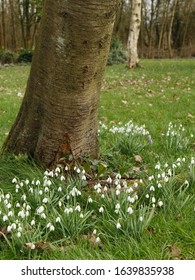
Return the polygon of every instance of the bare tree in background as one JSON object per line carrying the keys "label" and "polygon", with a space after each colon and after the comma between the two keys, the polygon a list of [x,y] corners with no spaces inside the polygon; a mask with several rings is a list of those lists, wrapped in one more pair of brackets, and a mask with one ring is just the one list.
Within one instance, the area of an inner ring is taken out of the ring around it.
{"label": "bare tree in background", "polygon": [[131,11],[130,27],[129,32],[127,47],[128,53],[128,67],[131,68],[135,67],[139,65],[138,46],[138,42],[141,24],[141,12],[142,0],[132,0]]}

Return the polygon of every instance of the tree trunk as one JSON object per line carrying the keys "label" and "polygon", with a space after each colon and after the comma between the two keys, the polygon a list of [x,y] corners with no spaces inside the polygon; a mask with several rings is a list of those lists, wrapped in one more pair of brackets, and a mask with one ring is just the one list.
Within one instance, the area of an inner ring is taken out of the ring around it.
{"label": "tree trunk", "polygon": [[106,64],[109,47],[116,13],[120,0],[63,0],[59,1],[47,0],[45,3],[38,41],[33,59],[30,76],[23,102],[15,122],[4,145],[4,150],[10,151],[16,154],[25,153],[31,156],[41,165],[45,167],[50,167],[66,154],[72,154],[75,159],[84,154],[92,154],[97,156],[98,150],[97,125],[98,106],[99,94],[104,71]]}
{"label": "tree trunk", "polygon": [[4,0],[1,1],[2,17],[2,44],[3,48],[6,48],[7,46],[6,35],[6,31],[5,16],[5,4]]}
{"label": "tree trunk", "polygon": [[131,13],[130,28],[129,33],[127,46],[128,52],[128,67],[131,68],[135,67],[139,65],[138,49],[137,47],[140,30],[141,22],[141,10],[142,0],[132,0],[132,8]]}
{"label": "tree trunk", "polygon": [[169,25],[168,34],[168,40],[167,38],[168,46],[169,56],[171,59],[173,55],[172,50],[172,34],[173,24],[175,13],[178,0],[174,0],[172,8],[170,21]]}
{"label": "tree trunk", "polygon": [[11,38],[12,48],[13,51],[16,51],[17,47],[16,35],[15,24],[14,13],[14,9],[13,0],[9,0],[10,11],[11,15],[11,22],[12,34]]}

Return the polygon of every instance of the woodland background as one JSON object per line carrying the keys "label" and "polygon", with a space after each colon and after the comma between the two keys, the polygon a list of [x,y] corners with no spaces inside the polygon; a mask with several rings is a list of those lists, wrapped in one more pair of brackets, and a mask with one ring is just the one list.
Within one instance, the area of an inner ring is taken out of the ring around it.
{"label": "woodland background", "polygon": [[[140,33],[138,45],[138,50],[140,58],[162,58],[185,57],[195,57],[195,0],[142,0],[142,20],[140,29]],[[32,53],[35,45],[37,32],[39,28],[44,0],[0,0],[0,60],[2,64],[14,62],[16,59],[20,61],[30,61],[32,57]],[[126,49],[127,41],[130,25],[130,15],[132,0],[123,0],[120,8],[118,12],[114,28],[113,37],[111,48],[121,48]]]}

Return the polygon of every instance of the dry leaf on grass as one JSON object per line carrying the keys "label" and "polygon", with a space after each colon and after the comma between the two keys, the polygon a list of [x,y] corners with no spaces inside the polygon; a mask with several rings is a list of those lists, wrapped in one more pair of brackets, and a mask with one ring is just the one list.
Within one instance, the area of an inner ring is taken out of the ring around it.
{"label": "dry leaf on grass", "polygon": [[139,163],[143,162],[143,160],[141,156],[137,155],[134,156],[135,161]]}
{"label": "dry leaf on grass", "polygon": [[28,249],[32,250],[47,251],[49,250],[56,251],[66,252],[68,249],[68,247],[58,246],[54,245],[49,242],[44,242],[40,241],[42,242],[35,242],[29,243],[25,243],[24,246]]}

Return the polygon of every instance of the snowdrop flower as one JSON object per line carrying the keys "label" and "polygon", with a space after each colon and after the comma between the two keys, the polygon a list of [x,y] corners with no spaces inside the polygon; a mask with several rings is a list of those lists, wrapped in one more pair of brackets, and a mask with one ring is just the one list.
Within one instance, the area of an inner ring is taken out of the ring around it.
{"label": "snowdrop flower", "polygon": [[45,179],[47,180],[44,180],[43,186],[48,186],[49,188],[52,184],[51,180]]}
{"label": "snowdrop flower", "polygon": [[153,174],[152,176],[149,176],[148,179],[150,181],[152,181],[154,178]]}
{"label": "snowdrop flower", "polygon": [[26,186],[27,185],[31,182],[27,179],[25,181]]}
{"label": "snowdrop flower", "polygon": [[39,186],[40,185],[40,181],[38,179],[36,182],[36,186]]}
{"label": "snowdrop flower", "polygon": [[49,192],[49,188],[47,187],[45,187],[44,191],[45,193]]}
{"label": "snowdrop flower", "polygon": [[152,206],[154,208],[157,206],[153,203]]}
{"label": "snowdrop flower", "polygon": [[51,224],[50,221],[46,226],[48,229],[51,225]]}
{"label": "snowdrop flower", "polygon": [[31,188],[33,187],[29,188],[29,192],[33,193],[33,188]]}
{"label": "snowdrop flower", "polygon": [[16,203],[16,207],[19,208],[20,207],[20,203]]}
{"label": "snowdrop flower", "polygon": [[184,184],[187,186],[189,186],[189,184],[188,180],[185,180]]}
{"label": "snowdrop flower", "polygon": [[143,220],[143,216],[140,216],[139,219],[141,223]]}
{"label": "snowdrop flower", "polygon": [[101,193],[101,189],[99,187],[96,191],[97,193]]}
{"label": "snowdrop flower", "polygon": [[18,212],[18,216],[22,218],[23,220],[25,218],[25,214],[24,210],[22,210]]}
{"label": "snowdrop flower", "polygon": [[165,175],[164,182],[168,182],[169,180],[170,179],[166,176]]}
{"label": "snowdrop flower", "polygon": [[86,176],[83,174],[81,178],[83,181],[86,181]]}
{"label": "snowdrop flower", "polygon": [[121,224],[118,222],[117,221],[116,228],[119,229],[121,228]]}
{"label": "snowdrop flower", "polygon": [[57,168],[56,166],[55,172],[56,172],[60,173],[61,171],[59,165]]}
{"label": "snowdrop flower", "polygon": [[118,189],[117,188],[116,193],[117,196],[120,195],[120,190]]}
{"label": "snowdrop flower", "polygon": [[128,193],[132,193],[134,191],[132,187],[130,187],[125,191]]}
{"label": "snowdrop flower", "polygon": [[81,171],[80,168],[77,168],[76,171],[78,174],[82,172]]}
{"label": "snowdrop flower", "polygon": [[7,228],[7,232],[11,232],[12,228],[13,227],[9,226]]}
{"label": "snowdrop flower", "polygon": [[5,216],[4,214],[3,219],[4,222],[8,220],[8,216],[6,214]]}
{"label": "snowdrop flower", "polygon": [[65,177],[62,175],[60,178],[61,181],[65,181]]}
{"label": "snowdrop flower", "polygon": [[8,204],[8,200],[6,198],[4,201],[5,206],[6,205]]}
{"label": "snowdrop flower", "polygon": [[62,191],[62,187],[61,186],[58,188],[58,192],[61,192]]}
{"label": "snowdrop flower", "polygon": [[45,213],[41,213],[41,218],[46,219],[46,214]]}
{"label": "snowdrop flower", "polygon": [[100,213],[103,213],[104,212],[104,208],[102,207],[100,207],[99,210]]}
{"label": "snowdrop flower", "polygon": [[18,232],[22,232],[22,228],[19,224],[18,228]]}
{"label": "snowdrop flower", "polygon": [[127,213],[132,214],[133,213],[133,209],[130,207],[129,208],[128,206]]}
{"label": "snowdrop flower", "polygon": [[21,232],[17,232],[17,237],[20,238],[21,236]]}
{"label": "snowdrop flower", "polygon": [[158,183],[157,187],[159,188],[163,188],[162,187],[161,183]]}
{"label": "snowdrop flower", "polygon": [[8,217],[12,217],[13,216],[13,212],[11,211],[8,212]]}
{"label": "snowdrop flower", "polygon": [[54,231],[55,229],[55,228],[52,224],[49,229],[51,230],[49,231]]}
{"label": "snowdrop flower", "polygon": [[157,202],[156,201],[155,197],[152,197],[152,201],[151,199],[152,203],[153,203]]}
{"label": "snowdrop flower", "polygon": [[159,162],[157,165],[156,163],[155,169],[160,170],[161,166]]}
{"label": "snowdrop flower", "polygon": [[5,198],[8,199],[10,198],[10,194],[6,194]]}
{"label": "snowdrop flower", "polygon": [[116,174],[115,178],[120,180],[121,178],[121,174],[119,173],[117,174]]}
{"label": "snowdrop flower", "polygon": [[109,176],[107,180],[107,183],[111,184],[112,182],[112,180],[110,176]]}
{"label": "snowdrop flower", "polygon": [[120,208],[120,204],[118,202],[115,207],[115,212],[118,213]]}
{"label": "snowdrop flower", "polygon": [[67,171],[69,170],[67,165],[64,170]]}
{"label": "snowdrop flower", "polygon": [[12,183],[17,183],[17,179],[15,178],[13,178]]}
{"label": "snowdrop flower", "polygon": [[58,203],[59,208],[60,207],[62,206],[62,202],[60,200]]}
{"label": "snowdrop flower", "polygon": [[48,198],[45,198],[41,201],[44,203],[48,203]]}
{"label": "snowdrop flower", "polygon": [[159,207],[162,207],[163,206],[163,202],[161,201],[159,201],[158,204]]}
{"label": "snowdrop flower", "polygon": [[133,197],[128,196],[128,199],[127,197],[128,202],[133,203],[135,202],[135,198]]}
{"label": "snowdrop flower", "polygon": [[101,241],[99,237],[96,237],[95,242],[98,243]]}
{"label": "snowdrop flower", "polygon": [[61,221],[60,217],[57,217],[56,220],[56,222],[60,222]]}
{"label": "snowdrop flower", "polygon": [[40,214],[44,211],[44,208],[45,207],[41,206],[37,209],[37,213]]}
{"label": "snowdrop flower", "polygon": [[106,185],[103,190],[104,190],[106,193],[108,189]]}
{"label": "snowdrop flower", "polygon": [[31,226],[35,225],[35,220],[32,220],[31,222]]}
{"label": "snowdrop flower", "polygon": [[155,191],[155,190],[154,186],[151,186],[149,190],[151,191]]}
{"label": "snowdrop flower", "polygon": [[70,193],[73,197],[76,196],[81,195],[81,193],[76,187],[72,187],[74,188],[70,191]]}
{"label": "snowdrop flower", "polygon": [[48,176],[53,178],[54,176],[54,172],[52,171],[51,170],[48,174]]}
{"label": "snowdrop flower", "polygon": [[148,198],[150,197],[149,194],[146,194],[145,197]]}
{"label": "snowdrop flower", "polygon": [[75,208],[75,212],[76,211],[80,212],[81,210],[80,204],[79,206],[78,204]]}
{"label": "snowdrop flower", "polygon": [[11,203],[9,203],[5,206],[9,209],[12,207]]}
{"label": "snowdrop flower", "polygon": [[172,164],[172,167],[173,169],[177,167],[175,164]]}
{"label": "snowdrop flower", "polygon": [[105,195],[103,194],[102,193],[101,198],[105,198]]}
{"label": "snowdrop flower", "polygon": [[11,228],[15,230],[17,226],[16,227],[16,223],[12,223]]}
{"label": "snowdrop flower", "polygon": [[138,196],[139,195],[135,194],[134,199],[137,200],[138,200]]}
{"label": "snowdrop flower", "polygon": [[93,201],[91,197],[88,198],[88,203],[92,203]]}
{"label": "snowdrop flower", "polygon": [[100,183],[99,183],[95,185],[94,186],[94,190],[96,190],[100,188],[101,190],[101,186],[102,187]]}
{"label": "snowdrop flower", "polygon": [[97,230],[95,228],[92,233],[94,235],[98,234],[97,233]]}
{"label": "snowdrop flower", "polygon": [[134,182],[134,187],[137,188],[138,187],[138,183],[136,182]]}
{"label": "snowdrop flower", "polygon": [[39,194],[42,195],[43,193],[42,189],[41,191],[40,189]]}
{"label": "snowdrop flower", "polygon": [[23,194],[22,199],[25,200],[26,200],[26,196],[27,195]]}
{"label": "snowdrop flower", "polygon": [[27,218],[30,214],[29,211],[26,211],[25,215],[26,215]]}
{"label": "snowdrop flower", "polygon": [[84,216],[83,213],[81,213],[80,216],[81,220]]}

